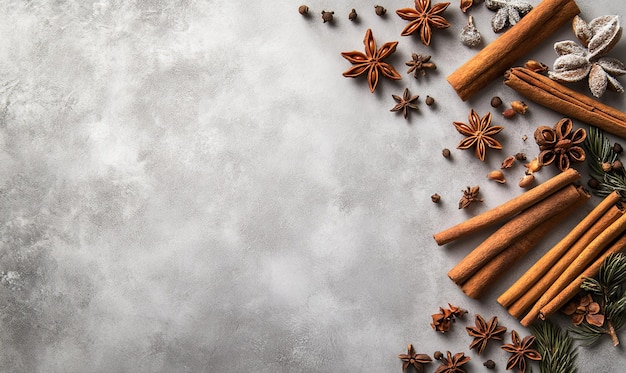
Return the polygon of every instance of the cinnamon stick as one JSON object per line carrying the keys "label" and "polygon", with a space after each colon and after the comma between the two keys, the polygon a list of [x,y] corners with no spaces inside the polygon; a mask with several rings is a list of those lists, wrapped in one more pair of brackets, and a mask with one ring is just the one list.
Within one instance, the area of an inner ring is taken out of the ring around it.
{"label": "cinnamon stick", "polygon": [[601,266],[607,257],[612,254],[622,252],[626,247],[626,235],[623,235],[608,249],[599,257],[587,269],[556,296],[545,306],[540,311],[539,316],[543,321],[559,310],[581,290],[580,287],[584,279],[587,278],[594,277],[598,273]]}
{"label": "cinnamon stick", "polygon": [[510,307],[516,301],[525,294],[527,294],[530,288],[557,262],[584,233],[590,230],[591,226],[613,206],[619,201],[620,197],[619,192],[615,191],[607,196],[562,239],[530,268],[507,290],[497,299],[497,302],[506,308]]}
{"label": "cinnamon stick", "polygon": [[[556,261],[544,261],[547,271],[535,278],[533,284],[509,307],[508,312],[514,317],[519,318],[528,310],[565,271],[581,253],[598,235],[604,231],[622,215],[623,211],[614,206],[582,235],[579,240],[575,243],[560,257],[555,257]],[[555,255],[555,253],[551,253],[550,256]]]}
{"label": "cinnamon stick", "polygon": [[595,260],[604,249],[616,238],[626,230],[626,214],[623,214],[603,232],[594,239],[554,283],[549,288],[539,299],[532,308],[520,322],[523,326],[528,326],[538,318],[540,310],[545,306],[579,276],[583,273],[593,260]]}
{"label": "cinnamon stick", "polygon": [[579,198],[579,189],[570,184],[552,195],[550,198],[545,199],[525,210],[507,222],[472,251],[454,267],[448,273],[448,277],[457,284],[461,285],[483,266],[514,242],[530,232],[571,205]]}
{"label": "cinnamon stick", "polygon": [[518,60],[528,53],[554,32],[580,12],[574,0],[543,0],[516,24],[503,34],[484,48],[471,59],[446,78],[464,102],[492,81],[500,76]]}
{"label": "cinnamon stick", "polygon": [[505,84],[535,103],[542,105],[566,116],[597,127],[605,131],[621,137],[626,137],[626,114],[612,107],[591,98],[583,94],[576,92],[545,76],[524,68],[512,68],[505,73],[504,85]]}
{"label": "cinnamon stick", "polygon": [[520,195],[494,208],[438,233],[433,236],[438,245],[443,245],[452,241],[469,235],[490,226],[501,222],[544,199],[551,195],[565,186],[579,179],[580,175],[576,170],[570,168]]}
{"label": "cinnamon stick", "polygon": [[533,248],[551,231],[580,207],[589,200],[590,196],[588,193],[580,193],[578,200],[566,209],[527,234],[515,242],[495,257],[468,279],[461,287],[462,291],[471,298],[477,299],[481,298],[488,289],[510,268]]}

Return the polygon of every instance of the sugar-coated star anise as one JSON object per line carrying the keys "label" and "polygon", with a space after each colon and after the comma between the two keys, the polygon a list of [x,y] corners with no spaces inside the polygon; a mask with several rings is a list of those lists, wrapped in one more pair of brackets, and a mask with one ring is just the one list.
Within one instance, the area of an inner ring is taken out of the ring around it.
{"label": "sugar-coated star anise", "polygon": [[495,149],[502,149],[501,144],[492,137],[503,130],[503,126],[491,126],[491,113],[489,112],[481,118],[479,116],[474,109],[471,109],[468,119],[470,123],[466,124],[461,122],[453,122],[454,125],[458,132],[467,137],[458,143],[457,148],[460,149],[468,149],[475,146],[475,156],[482,161],[484,161],[487,147]]}
{"label": "sugar-coated star anise", "polygon": [[485,4],[488,9],[497,11],[491,22],[493,31],[497,33],[503,31],[508,26],[512,26],[519,22],[523,16],[530,12],[533,8],[531,4],[522,0],[485,0]]}
{"label": "sugar-coated star anise", "polygon": [[374,92],[378,84],[380,74],[392,80],[400,80],[401,76],[392,65],[382,61],[395,52],[398,42],[389,42],[384,44],[378,50],[371,29],[368,29],[364,37],[365,53],[357,51],[347,52],[342,52],[341,55],[354,65],[354,66],[343,73],[343,76],[348,77],[355,78],[363,74],[367,73],[368,84],[371,92]]}
{"label": "sugar-coated star anise", "polygon": [[405,87],[402,97],[396,95],[392,95],[393,99],[398,103],[389,111],[396,112],[401,111],[405,120],[408,116],[408,109],[419,110],[418,106],[417,106],[416,102],[419,97],[419,95],[411,96],[409,89]]}
{"label": "sugar-coated star anise", "polygon": [[435,373],[466,373],[466,370],[462,366],[466,364],[471,360],[469,356],[465,356],[462,352],[452,355],[450,351],[447,351],[447,356],[440,359],[441,365],[437,369]]}
{"label": "sugar-coated star anise", "polygon": [[467,208],[474,202],[483,202],[483,199],[479,198],[478,197],[480,189],[479,186],[470,187],[469,186],[463,191],[463,195],[459,202],[459,209]]}
{"label": "sugar-coated star anise", "polygon": [[401,33],[402,36],[408,36],[418,31],[423,45],[430,45],[431,40],[432,28],[443,29],[450,27],[450,23],[440,14],[444,12],[449,5],[449,2],[439,3],[435,5],[431,8],[431,0],[415,0],[415,9],[407,8],[396,10],[396,13],[403,19],[409,21]]}
{"label": "sugar-coated star anise", "polygon": [[398,357],[403,361],[402,370],[405,371],[408,367],[412,365],[418,373],[424,373],[424,365],[430,363],[432,360],[429,355],[425,354],[417,354],[412,344],[408,344],[408,349],[407,354],[399,354]]}
{"label": "sugar-coated star anise", "polygon": [[506,327],[498,326],[498,320],[496,316],[493,316],[487,323],[482,316],[477,314],[475,318],[475,327],[470,326],[466,327],[466,330],[471,337],[475,337],[470,345],[470,349],[476,349],[477,354],[480,354],[485,348],[489,340],[497,340],[501,341],[503,340],[501,335],[507,330]]}
{"label": "sugar-coated star anise", "polygon": [[593,300],[591,294],[586,294],[585,296],[581,297],[576,300],[569,303],[563,310],[564,313],[572,317],[572,321],[575,325],[579,325],[584,321],[594,326],[601,327],[604,325],[605,317],[601,313],[601,308],[599,304]]}
{"label": "sugar-coated star anise", "polygon": [[514,330],[511,331],[512,344],[503,344],[500,348],[512,354],[509,358],[507,362],[506,370],[510,370],[516,367],[523,373],[525,373],[527,365],[526,358],[537,361],[541,360],[542,358],[538,351],[531,349],[535,341],[535,337],[531,335],[524,337],[524,340],[520,339],[519,334]]}
{"label": "sugar-coated star anise", "polygon": [[586,159],[585,150],[581,147],[587,136],[585,129],[581,128],[573,131],[573,124],[570,118],[563,118],[552,128],[545,126],[541,126],[536,129],[534,135],[536,143],[539,145],[540,152],[537,160],[544,166],[555,163],[558,169],[563,171],[569,168],[572,162],[581,162]]}
{"label": "sugar-coated star anise", "polygon": [[425,76],[428,69],[436,70],[436,65],[430,61],[431,57],[430,55],[424,55],[412,53],[412,59],[405,64],[410,67],[407,72],[407,74],[411,74],[413,72],[415,78],[419,78],[419,74]]}

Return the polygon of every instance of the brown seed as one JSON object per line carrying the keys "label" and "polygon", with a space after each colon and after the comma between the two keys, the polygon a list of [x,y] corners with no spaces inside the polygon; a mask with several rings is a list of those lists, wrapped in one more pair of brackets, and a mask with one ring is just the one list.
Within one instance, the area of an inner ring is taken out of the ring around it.
{"label": "brown seed", "polygon": [[587,183],[588,186],[593,189],[597,189],[600,187],[600,183],[597,179],[593,178],[590,178]]}
{"label": "brown seed", "polygon": [[495,108],[496,107],[498,107],[502,105],[502,101],[500,97],[496,96],[493,96],[491,100],[491,106]]}
{"label": "brown seed", "polygon": [[530,60],[525,63],[524,67],[534,72],[541,73],[545,72],[548,70],[548,66],[540,62],[534,60]]}
{"label": "brown seed", "polygon": [[621,154],[623,152],[623,148],[622,147],[619,143],[615,143],[613,146],[613,151],[617,154]]}
{"label": "brown seed", "polygon": [[298,10],[301,15],[307,15],[309,11],[309,10],[308,6],[304,5],[300,5],[302,6],[299,6]]}
{"label": "brown seed", "polygon": [[601,166],[604,172],[608,172],[612,170],[612,164],[608,162],[603,162]]}
{"label": "brown seed", "polygon": [[440,351],[435,351],[433,355],[433,357],[437,360],[439,360],[444,356],[442,352]]}
{"label": "brown seed", "polygon": [[612,164],[612,169],[613,171],[617,171],[623,169],[623,165],[621,161],[619,160],[615,160]]}
{"label": "brown seed", "polygon": [[510,156],[503,160],[500,167],[502,169],[506,169],[511,168],[514,163],[516,159],[516,157],[514,156]]}
{"label": "brown seed", "polygon": [[357,13],[355,9],[352,9],[348,16],[348,19],[351,21],[355,21],[357,18]]}
{"label": "brown seed", "polygon": [[538,158],[534,157],[529,163],[525,164],[525,166],[528,170],[527,169],[527,173],[531,173],[539,171],[542,167],[542,165],[539,161]]}
{"label": "brown seed", "polygon": [[512,109],[516,112],[521,114],[525,114],[528,109],[528,105],[526,104],[522,101],[514,101],[510,103]]}
{"label": "brown seed", "polygon": [[483,363],[483,365],[488,369],[494,369],[496,365],[494,361],[492,360],[488,360]]}
{"label": "brown seed", "polygon": [[535,178],[533,174],[531,173],[525,173],[525,174],[521,179],[518,185],[522,188],[527,188],[533,185]]}
{"label": "brown seed", "polygon": [[449,158],[451,155],[451,153],[449,149],[448,148],[444,148],[442,151],[442,154],[444,158]]}
{"label": "brown seed", "polygon": [[520,161],[525,161],[527,158],[526,154],[521,152],[517,153],[516,152],[515,158]]}
{"label": "brown seed", "polygon": [[431,199],[434,204],[435,203],[439,203],[441,199],[440,195],[439,195],[436,193],[431,196]]}
{"label": "brown seed", "polygon": [[502,114],[503,116],[508,119],[512,118],[515,116],[516,112],[514,109],[510,108],[507,109],[502,112]]}
{"label": "brown seed", "polygon": [[387,10],[382,6],[378,5],[375,5],[375,13],[379,16],[383,16],[385,15]]}
{"label": "brown seed", "polygon": [[522,138],[523,141],[525,141],[529,138],[528,137],[527,135],[523,135]]}
{"label": "brown seed", "polygon": [[327,11],[323,10],[321,13],[323,22],[324,23],[333,21],[333,17],[334,11]]}
{"label": "brown seed", "polygon": [[489,179],[502,184],[507,182],[504,175],[502,171],[498,170],[493,170],[495,171],[491,171],[487,176]]}
{"label": "brown seed", "polygon": [[430,106],[434,104],[435,100],[430,96],[427,95],[425,101],[426,105]]}

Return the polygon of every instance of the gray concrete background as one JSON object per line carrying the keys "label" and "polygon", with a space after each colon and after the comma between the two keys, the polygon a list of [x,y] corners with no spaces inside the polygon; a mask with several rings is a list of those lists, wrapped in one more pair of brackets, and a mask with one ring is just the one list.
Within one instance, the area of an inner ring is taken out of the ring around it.
{"label": "gray concrete background", "polygon": [[[520,98],[498,81],[464,104],[444,79],[475,52],[457,41],[466,17],[455,0],[445,14],[453,27],[435,31],[431,48],[399,34],[405,24],[393,11],[411,5],[410,0],[377,2],[389,9],[386,18],[374,15],[375,2],[309,1],[312,18],[300,17],[295,1],[156,0],[110,1],[7,0],[0,3],[0,272],[0,372],[397,372],[402,367],[397,357],[412,342],[419,352],[462,351],[471,356],[470,372],[485,372],[481,362],[491,357],[503,372],[507,355],[493,344],[482,357],[467,349],[471,340],[464,331],[476,313],[499,316],[504,326],[528,334],[494,299],[600,200],[596,197],[518,265],[481,302],[468,299],[446,276],[447,271],[483,239],[487,233],[442,248],[435,245],[432,234],[522,193],[516,182],[524,171],[520,164],[507,173],[510,183],[498,186],[484,178],[510,153],[538,154],[531,136],[537,125],[554,125],[561,116],[532,104],[528,115],[507,122],[489,106],[490,96],[499,95],[507,102]],[[370,94],[365,81],[340,76],[350,65],[339,52],[362,49],[365,29],[371,28],[378,43],[400,41],[392,61],[404,78],[398,82],[383,80],[375,94]],[[460,139],[451,122],[465,121],[472,106],[482,115],[492,109],[495,123],[506,127],[499,137],[503,151],[489,151],[485,163],[455,148]],[[580,372],[623,372],[625,353],[605,340],[598,348],[579,350]],[[430,315],[449,302],[467,308],[471,313],[444,336],[430,329]],[[405,87],[420,95],[420,113],[412,113],[410,122],[388,111],[395,104],[390,94],[401,94]],[[584,19],[626,12],[622,1],[579,1]],[[404,67],[412,52],[431,54],[438,70],[416,81]],[[575,38],[567,25],[529,56],[552,65],[554,41]],[[484,203],[466,211],[456,209],[462,188],[480,184]],[[480,3],[471,10],[486,43],[496,38],[488,25],[493,14]],[[626,111],[625,97],[609,92],[602,101]],[[324,9],[335,11],[335,25],[322,24],[319,14]],[[625,40],[614,47],[613,57],[626,58]],[[351,7],[359,12],[359,23],[346,20]],[[553,168],[538,173],[540,182],[554,174]],[[427,93],[437,100],[432,108],[423,103]],[[430,194],[440,193],[442,204],[431,204]],[[450,161],[440,155],[445,146],[453,151]]]}

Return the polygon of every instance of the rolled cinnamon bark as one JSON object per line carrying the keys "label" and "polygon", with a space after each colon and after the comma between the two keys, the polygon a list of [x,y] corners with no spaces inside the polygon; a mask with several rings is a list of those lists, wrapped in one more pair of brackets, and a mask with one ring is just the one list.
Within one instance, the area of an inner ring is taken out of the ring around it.
{"label": "rolled cinnamon bark", "polygon": [[438,233],[433,236],[438,245],[443,245],[452,241],[469,235],[490,226],[501,222],[509,218],[523,210],[543,200],[565,186],[579,179],[580,175],[575,169],[570,168],[520,195],[492,209],[464,221],[456,225]]}
{"label": "rolled cinnamon bark", "polygon": [[543,0],[516,24],[503,34],[484,48],[471,59],[446,78],[464,102],[492,81],[500,76],[518,60],[528,53],[554,32],[580,12],[574,0]]}

